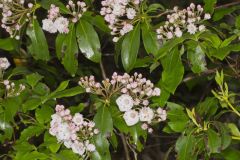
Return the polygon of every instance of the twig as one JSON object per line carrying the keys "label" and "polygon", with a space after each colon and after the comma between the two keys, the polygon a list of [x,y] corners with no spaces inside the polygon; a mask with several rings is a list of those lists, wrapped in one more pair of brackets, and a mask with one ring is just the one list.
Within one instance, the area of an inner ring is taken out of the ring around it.
{"label": "twig", "polygon": [[233,2],[221,5],[215,7],[215,9],[224,8],[231,6],[237,5],[240,4],[240,1],[236,2]]}
{"label": "twig", "polygon": [[125,153],[126,160],[130,160],[130,156],[128,148],[126,141],[126,140],[123,134],[120,134],[120,136],[122,140]]}
{"label": "twig", "polygon": [[107,78],[106,73],[104,67],[102,63],[102,60],[100,63],[100,67],[102,74],[102,76],[105,80]]}

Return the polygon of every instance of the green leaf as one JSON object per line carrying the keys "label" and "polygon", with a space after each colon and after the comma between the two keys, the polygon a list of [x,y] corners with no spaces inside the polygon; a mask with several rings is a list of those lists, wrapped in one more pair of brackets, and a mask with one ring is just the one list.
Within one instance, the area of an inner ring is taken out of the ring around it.
{"label": "green leaf", "polygon": [[[73,76],[75,76],[76,71],[77,73],[78,65],[78,61],[77,57],[78,53],[78,49],[76,37],[76,30],[74,25],[72,23],[69,27],[69,32],[66,36],[66,38],[62,44],[62,50],[64,53],[64,55],[62,59],[62,63],[67,71]],[[59,46],[58,48],[60,48]]]}
{"label": "green leaf", "polygon": [[60,59],[61,61],[62,57],[64,57],[64,53],[66,49],[67,45],[65,44],[67,36],[66,34],[58,34],[56,39],[55,42],[56,54],[59,60]]}
{"label": "green leaf", "polygon": [[184,113],[184,109],[183,107],[179,105],[174,103],[169,102],[168,101],[167,106],[170,110],[168,112],[167,117],[169,120],[168,125],[172,130],[176,132],[180,132],[184,131],[189,120],[189,119],[185,112]]}
{"label": "green leaf", "polygon": [[5,109],[4,114],[4,121],[8,122],[11,121],[12,121],[20,106],[21,102],[19,98],[20,97],[13,97],[5,99],[4,99],[2,103],[2,105]]}
{"label": "green leaf", "polygon": [[180,160],[196,160],[197,158],[195,154],[194,156],[194,148],[196,141],[196,140],[193,135],[189,134],[190,135],[184,136],[184,135],[179,138],[176,143],[176,148],[175,148],[178,154],[177,155],[177,159]]}
{"label": "green leaf", "polygon": [[96,126],[99,130],[101,134],[101,135],[105,136],[109,136],[109,134],[111,134],[113,130],[113,122],[112,117],[109,111],[108,107],[104,106],[100,106],[102,107],[98,108],[97,112],[94,118],[94,123],[95,121]]}
{"label": "green leaf", "polygon": [[185,38],[183,37],[179,37],[181,38],[175,38],[171,40],[168,41],[161,46],[156,56],[157,59],[159,59],[163,57],[168,54],[171,50],[179,44],[184,42]]}
{"label": "green leaf", "polygon": [[50,150],[52,153],[56,153],[60,148],[61,147],[61,143],[58,143],[56,137],[52,136],[47,132],[45,132],[44,137],[44,141],[43,145],[50,149]]}
{"label": "green leaf", "polygon": [[218,100],[214,97],[207,97],[204,101],[198,104],[196,108],[197,113],[202,117],[209,119],[212,118],[213,114],[214,116],[216,112],[219,107],[218,104]]}
{"label": "green leaf", "polygon": [[240,7],[240,6],[236,5],[235,6],[226,8],[225,7],[223,8],[216,9],[214,14],[213,19],[215,21],[221,20],[224,16],[230,14],[235,11],[239,9]]}
{"label": "green leaf", "polygon": [[210,153],[219,153],[221,148],[221,139],[218,134],[218,133],[213,130],[209,128],[207,131],[208,141],[209,154]]}
{"label": "green leaf", "polygon": [[16,143],[18,144],[14,145],[14,149],[18,152],[25,153],[30,152],[37,149],[36,148],[34,145],[32,145],[27,142],[22,142],[20,143]]}
{"label": "green leaf", "polygon": [[94,160],[111,160],[111,158],[109,150],[109,143],[107,139],[101,134],[99,134],[95,136],[94,139],[94,143],[96,146],[96,151],[91,154],[91,159]]}
{"label": "green leaf", "polygon": [[227,125],[219,122],[220,131],[221,143],[221,151],[226,149],[226,148],[230,146],[232,139],[232,137],[231,137],[229,129]]}
{"label": "green leaf", "polygon": [[44,60],[46,61],[50,59],[50,57],[48,47],[47,41],[43,31],[38,22],[35,18],[32,23],[32,27],[30,24],[28,27],[26,32],[30,39],[31,39],[31,43],[28,47],[29,50],[33,57],[37,60]]}
{"label": "green leaf", "polygon": [[191,68],[194,73],[200,73],[206,70],[207,69],[206,66],[207,65],[206,62],[205,55],[203,50],[200,45],[196,44],[196,42],[190,41],[193,43],[188,43],[188,49],[187,54],[188,58],[190,61],[192,66]]}
{"label": "green leaf", "polygon": [[47,123],[51,120],[51,115],[52,115],[54,111],[53,110],[50,106],[46,105],[42,105],[42,107],[37,109],[36,108],[35,115],[35,116],[38,122],[42,124]]}
{"label": "green leaf", "polygon": [[40,125],[36,125],[34,126],[30,126],[22,131],[21,134],[21,135],[19,139],[20,142],[26,141],[30,138],[34,136],[38,136],[45,130],[44,126]]}
{"label": "green leaf", "polygon": [[236,28],[240,29],[240,16],[237,16],[236,19],[235,24]]}
{"label": "green leaf", "polygon": [[55,93],[50,96],[52,98],[58,98],[67,97],[71,97],[85,92],[85,89],[79,86],[75,87],[61,91]]}
{"label": "green leaf", "polygon": [[19,157],[19,159],[16,158],[16,160],[29,159],[34,160],[44,160],[49,159],[48,155],[43,153],[41,153],[37,151],[32,151],[34,152],[29,152],[25,154],[21,157]]}
{"label": "green leaf", "polygon": [[15,46],[14,45],[14,39],[10,38],[6,38],[4,39],[0,39],[0,49],[8,51],[10,51],[14,50]]}
{"label": "green leaf", "polygon": [[99,39],[97,34],[95,30],[91,24],[86,21],[82,19],[80,19],[77,25],[77,39],[79,48],[84,55],[89,59],[95,62],[100,62],[101,58],[101,48]]}
{"label": "green leaf", "polygon": [[32,73],[34,74],[27,75],[26,78],[28,84],[33,88],[43,77],[44,76],[42,76],[37,73]]}
{"label": "green leaf", "polygon": [[159,49],[159,43],[157,39],[157,35],[155,31],[154,33],[150,27],[150,24],[147,22],[143,23],[142,23],[141,27],[142,31],[142,36],[143,42],[145,49],[146,50],[148,54],[154,54],[152,55],[156,56]]}
{"label": "green leaf", "polygon": [[225,150],[221,153],[222,157],[220,158],[224,157],[225,160],[239,160],[240,154],[240,153],[239,149],[229,148]]}
{"label": "green leaf", "polygon": [[69,83],[69,80],[68,80],[61,82],[59,86],[58,87],[54,92],[57,92],[62,91],[66,89]]}
{"label": "green leaf", "polygon": [[237,126],[233,123],[229,123],[227,124],[229,129],[230,129],[232,135],[238,137],[240,137],[240,132]]}
{"label": "green leaf", "polygon": [[204,0],[205,5],[204,6],[204,10],[207,14],[208,13],[212,14],[214,11],[215,4],[217,3],[217,0]]}
{"label": "green leaf", "polygon": [[57,155],[60,159],[61,160],[70,160],[68,159],[75,160],[79,160],[79,158],[77,154],[76,154],[71,150],[61,150]]}
{"label": "green leaf", "polygon": [[19,66],[15,68],[11,71],[11,73],[7,76],[8,78],[6,79],[9,79],[14,76],[21,75],[25,75],[31,72],[27,69],[29,68]]}
{"label": "green leaf", "polygon": [[162,76],[160,82],[159,82],[161,87],[162,87],[168,91],[173,94],[178,86],[181,82],[184,74],[184,67],[181,61],[181,56],[179,52],[177,47],[176,47],[167,54],[169,55],[167,55],[161,59],[161,61],[163,68]]}
{"label": "green leaf", "polygon": [[22,106],[24,112],[26,112],[28,110],[33,110],[37,108],[38,106],[42,104],[42,102],[41,98],[35,97],[32,97],[28,98],[28,99]]}
{"label": "green leaf", "polygon": [[124,69],[128,72],[133,69],[134,66],[136,61],[140,44],[140,26],[141,25],[137,24],[134,29],[125,36],[122,43],[122,47],[121,54],[122,62]]}
{"label": "green leaf", "polygon": [[6,141],[4,140],[11,140],[13,132],[13,128],[10,124],[10,123],[7,122],[5,118],[5,113],[1,113],[0,116],[0,141],[2,144]]}

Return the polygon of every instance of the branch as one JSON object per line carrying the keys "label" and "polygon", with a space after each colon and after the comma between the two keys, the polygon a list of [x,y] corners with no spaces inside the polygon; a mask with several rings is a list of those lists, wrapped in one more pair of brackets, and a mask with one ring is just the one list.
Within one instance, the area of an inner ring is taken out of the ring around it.
{"label": "branch", "polygon": [[130,160],[130,156],[128,148],[126,141],[126,140],[123,134],[121,132],[120,136],[122,140],[125,153],[126,160]]}
{"label": "branch", "polygon": [[102,74],[102,76],[105,80],[107,78],[106,73],[104,67],[102,63],[102,61],[100,61],[100,67]]}
{"label": "branch", "polygon": [[238,2],[233,2],[221,5],[215,7],[215,9],[224,8],[231,6],[232,6],[240,4],[240,1],[236,1]]}

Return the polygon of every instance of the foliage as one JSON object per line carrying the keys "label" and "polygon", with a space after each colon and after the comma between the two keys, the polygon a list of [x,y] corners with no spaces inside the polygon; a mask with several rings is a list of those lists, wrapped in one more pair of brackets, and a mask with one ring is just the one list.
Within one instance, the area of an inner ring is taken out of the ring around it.
{"label": "foliage", "polygon": [[[0,0],[2,24],[0,43],[1,54],[0,63],[0,159],[49,159],[60,160],[65,159],[102,160],[119,159],[120,155],[127,160],[134,159],[156,159],[160,157],[164,159],[192,160],[196,159],[216,159],[237,160],[240,154],[239,149],[240,134],[239,127],[240,110],[239,105],[239,81],[240,23],[240,2],[223,2],[219,0],[202,0],[195,2],[202,5],[179,2],[178,7],[173,7],[170,1],[131,0],[118,2],[107,0],[100,1],[88,0],[83,1],[43,0],[32,1],[16,0]],[[74,130],[75,138],[66,136],[68,130]],[[63,131],[57,130],[67,123],[68,128]],[[73,119],[77,117],[84,117],[83,121],[78,125],[79,120]],[[60,123],[55,123],[56,115],[61,117]],[[156,140],[160,142],[152,150],[147,149],[155,145]],[[59,105],[69,106],[65,109],[58,109]],[[83,148],[73,146],[82,142]],[[70,125],[74,125],[76,130],[72,129]],[[152,151],[157,151],[155,156]]]}

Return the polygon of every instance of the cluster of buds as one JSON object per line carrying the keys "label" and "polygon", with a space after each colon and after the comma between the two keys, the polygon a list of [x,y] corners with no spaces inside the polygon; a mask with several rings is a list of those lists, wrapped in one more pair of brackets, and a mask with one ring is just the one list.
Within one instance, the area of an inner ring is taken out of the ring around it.
{"label": "cluster of buds", "polygon": [[194,34],[199,31],[204,31],[206,27],[202,24],[202,22],[211,18],[211,15],[203,12],[203,9],[200,4],[196,6],[195,4],[191,3],[189,7],[186,8],[188,9],[179,10],[178,7],[174,7],[174,8],[172,12],[174,13],[167,15],[167,19],[168,19],[164,24],[164,25],[157,29],[158,39],[161,40],[167,39],[171,39],[175,37],[181,37],[185,31],[186,31],[191,34]]}
{"label": "cluster of buds", "polygon": [[33,18],[35,18],[35,16],[33,14],[35,10],[38,6],[31,3],[25,3],[25,0],[1,0],[0,3],[0,7],[2,10],[2,21],[1,19],[2,24],[1,27],[5,29],[10,35],[11,37],[16,39],[19,40],[20,38],[20,32],[22,27]]}
{"label": "cluster of buds", "polygon": [[[51,33],[57,33],[55,32],[64,33],[68,33],[69,31],[69,20],[61,15],[59,7],[58,7],[53,4],[52,4],[48,12],[48,18],[43,20],[42,22],[43,24],[43,29]],[[87,10],[85,2],[77,1],[76,5],[72,0],[70,0],[66,6],[66,7],[68,10],[70,15],[72,15],[71,21],[74,23],[75,23],[81,18],[83,13]]]}
{"label": "cluster of buds", "polygon": [[52,119],[50,123],[50,128],[49,133],[57,138],[58,142],[63,143],[67,148],[72,149],[73,152],[80,155],[83,159],[84,158],[88,157],[90,153],[95,151],[96,147],[95,146],[92,142],[93,140],[93,136],[99,133],[99,130],[95,128],[95,124],[94,122],[84,118],[82,114],[76,112],[74,116],[72,116],[69,109],[64,109],[66,108],[62,105],[56,105],[56,113],[52,115]]}
{"label": "cluster of buds", "polygon": [[142,76],[142,74],[134,73],[134,75],[132,76],[128,75],[130,74],[124,73],[123,75],[119,75],[115,72],[112,76],[111,79],[106,79],[101,82],[103,83],[96,82],[94,76],[86,77],[88,76],[80,78],[79,85],[86,89],[86,92],[90,92],[99,95],[103,96],[105,99],[109,99],[113,94],[126,94],[131,95],[134,99],[134,104],[137,105],[141,104],[146,105],[148,105],[148,99],[153,96],[159,96],[160,94],[160,89],[155,87],[153,83]]}
{"label": "cluster of buds", "polygon": [[110,25],[108,25],[111,30],[111,34],[114,36],[113,41],[116,42],[120,39],[119,38],[132,30],[133,30],[133,26],[136,21],[137,13],[138,13],[140,8],[139,6],[142,0],[104,0],[101,2],[102,6],[100,13],[102,16],[103,14],[105,21]]}
{"label": "cluster of buds", "polygon": [[3,57],[4,58],[0,58],[0,70],[3,71],[7,69],[8,67],[9,69],[10,64],[7,58]]}
{"label": "cluster of buds", "polygon": [[[131,76],[126,73],[122,75],[118,75],[115,71],[110,79],[106,79],[101,82],[103,83],[96,82],[94,76],[80,78],[79,84],[87,90],[85,91],[91,93],[103,96],[107,101],[114,95],[121,95],[116,99],[116,103],[120,111],[123,112],[123,117],[125,121],[128,126],[132,126],[136,124],[140,121],[145,123],[150,124],[157,121],[158,122],[166,120],[166,111],[160,108],[156,111],[149,107],[150,101],[149,99],[153,96],[160,96],[161,89],[154,87],[153,83],[142,76],[142,74],[135,73]],[[151,128],[147,131],[151,132]]]}
{"label": "cluster of buds", "polygon": [[13,97],[18,96],[20,95],[22,91],[24,91],[26,87],[24,86],[26,85],[21,84],[17,85],[13,82],[11,82],[8,80],[4,80],[3,83],[6,89],[6,91],[5,96],[8,97]]}

